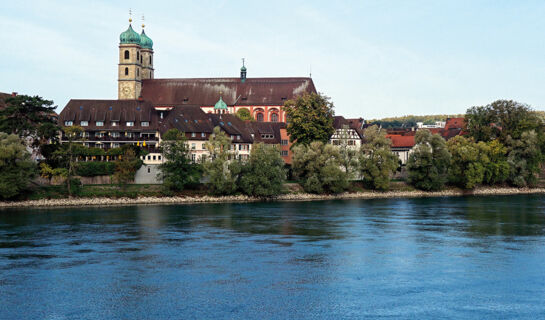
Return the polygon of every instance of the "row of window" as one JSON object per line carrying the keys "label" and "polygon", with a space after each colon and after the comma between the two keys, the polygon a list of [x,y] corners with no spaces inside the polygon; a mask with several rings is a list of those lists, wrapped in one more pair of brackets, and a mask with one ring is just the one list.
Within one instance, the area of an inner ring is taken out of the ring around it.
{"label": "row of window", "polygon": [[[145,139],[144,140],[148,139],[152,139],[156,137],[154,133],[145,133],[125,132],[126,133],[122,134],[119,132],[111,132],[110,131],[109,136],[113,138],[119,138],[122,136],[129,138],[133,138],[138,137]],[[102,138],[108,135],[104,132],[96,132],[92,134],[90,133],[92,132],[83,132],[79,135],[82,137],[88,138],[92,136],[96,137],[97,138]]]}
{"label": "row of window", "polygon": [[[235,145],[231,145],[229,150],[237,150],[237,147],[239,151],[249,151],[250,147],[248,144],[233,144]],[[196,143],[191,143],[191,150],[197,150],[196,145]],[[201,144],[201,149],[199,150],[206,150],[206,144],[204,143]]]}
{"label": "row of window", "polygon": [[[277,113],[273,113],[272,115],[271,113],[270,121],[273,122],[278,122],[279,120],[278,115]],[[259,122],[263,122],[264,120],[264,114],[262,113],[257,113],[256,116],[256,120]]]}
{"label": "row of window", "polygon": [[[130,59],[130,54],[129,50],[125,50],[124,55],[124,59],[126,60]],[[137,51],[137,59],[135,59],[140,61],[140,63],[143,63],[143,56],[140,55],[139,51]],[[149,64],[152,65],[152,57],[150,54],[149,59]]]}
{"label": "row of window", "polygon": [[[196,137],[197,135],[197,133],[193,132],[191,133],[191,137]],[[202,137],[206,137],[206,135],[204,132],[199,135]]]}
{"label": "row of window", "polygon": [[[130,68],[126,67],[124,73],[127,77],[129,74],[129,69]],[[140,69],[138,68],[136,69],[137,73],[137,77],[141,76],[140,75],[140,71],[139,73]]]}
{"label": "row of window", "polygon": [[159,160],[159,162],[162,158],[162,156],[160,155],[148,155],[143,157],[143,160],[146,160],[151,161],[151,160],[155,161]]}
{"label": "row of window", "polygon": [[[143,121],[139,124],[143,127],[149,127],[150,123],[149,121]],[[131,127],[135,125],[135,121],[128,121],[124,124],[128,127]],[[89,121],[80,121],[80,126],[85,127],[85,126],[89,126]],[[119,121],[112,121],[110,124],[112,127],[119,126]],[[104,126],[104,122],[102,121],[96,121],[95,124],[98,127]],[[73,126],[73,121],[65,121],[64,124],[66,126]]]}

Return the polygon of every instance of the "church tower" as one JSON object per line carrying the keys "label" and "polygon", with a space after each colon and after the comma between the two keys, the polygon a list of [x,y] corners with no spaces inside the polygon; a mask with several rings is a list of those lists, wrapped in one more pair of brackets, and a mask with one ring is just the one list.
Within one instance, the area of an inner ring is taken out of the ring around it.
{"label": "church tower", "polygon": [[[142,79],[154,79],[153,56],[153,41],[146,35],[144,29],[146,24],[142,23],[142,31],[140,35],[141,42],[140,43],[141,49]],[[144,20],[144,17],[141,18]]]}
{"label": "church tower", "polygon": [[129,19],[129,26],[127,30],[120,34],[119,54],[118,75],[118,99],[120,100],[137,99],[140,95],[142,85],[141,81],[142,77],[142,63],[143,61],[141,43],[141,38],[139,34],[133,30],[131,25],[132,19]]}

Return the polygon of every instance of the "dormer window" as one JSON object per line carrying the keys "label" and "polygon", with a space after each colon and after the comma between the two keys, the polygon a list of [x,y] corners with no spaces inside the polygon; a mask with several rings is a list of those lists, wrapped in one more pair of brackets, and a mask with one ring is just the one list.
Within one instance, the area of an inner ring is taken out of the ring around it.
{"label": "dormer window", "polygon": [[111,136],[114,138],[116,138],[120,137],[120,133],[118,132],[111,132]]}
{"label": "dormer window", "polygon": [[119,124],[119,122],[117,121],[112,121],[111,124],[112,127],[118,126]]}
{"label": "dormer window", "polygon": [[80,126],[88,126],[88,121],[81,121],[80,124]]}
{"label": "dormer window", "polygon": [[104,122],[102,121],[96,121],[96,126],[104,126]]}
{"label": "dormer window", "polygon": [[149,122],[147,121],[142,121],[141,124],[142,127],[149,127]]}
{"label": "dormer window", "polygon": [[207,135],[204,133],[205,132],[201,133],[201,137],[205,137]]}
{"label": "dormer window", "polygon": [[239,135],[236,136],[238,141],[239,139],[240,141],[241,136]]}
{"label": "dormer window", "polygon": [[126,124],[127,127],[131,127],[134,126],[134,122],[132,121],[127,121]]}
{"label": "dormer window", "polygon": [[194,132],[192,132],[191,135],[191,137],[196,137],[196,133]]}
{"label": "dormer window", "polygon": [[64,124],[66,126],[72,126],[73,125],[73,121],[65,121]]}
{"label": "dormer window", "polygon": [[273,139],[274,137],[274,135],[272,134],[263,134],[261,135],[262,139]]}

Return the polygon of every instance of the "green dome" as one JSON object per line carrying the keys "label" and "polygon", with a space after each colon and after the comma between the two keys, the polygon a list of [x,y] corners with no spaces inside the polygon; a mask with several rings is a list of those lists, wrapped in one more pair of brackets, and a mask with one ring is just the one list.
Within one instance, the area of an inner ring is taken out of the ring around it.
{"label": "green dome", "polygon": [[243,65],[240,70],[243,71],[247,71],[246,67]]}
{"label": "green dome", "polygon": [[227,104],[223,101],[221,95],[220,98],[216,104],[215,103],[214,109],[216,110],[220,109],[225,110],[229,109],[227,108]]}
{"label": "green dome", "polygon": [[130,24],[128,29],[124,32],[120,34],[120,43],[123,44],[136,44],[140,45],[141,39],[140,40],[140,35],[132,29],[132,25]]}
{"label": "green dome", "polygon": [[142,32],[140,35],[140,44],[142,48],[148,49],[152,49],[153,47],[153,42],[145,33],[143,29]]}

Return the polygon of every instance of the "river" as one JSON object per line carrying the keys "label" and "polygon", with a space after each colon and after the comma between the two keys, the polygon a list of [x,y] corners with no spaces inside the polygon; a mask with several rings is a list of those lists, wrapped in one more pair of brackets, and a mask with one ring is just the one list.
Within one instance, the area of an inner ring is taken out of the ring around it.
{"label": "river", "polygon": [[33,209],[8,209],[0,211],[0,319],[346,319],[377,318],[452,319],[545,319],[545,197],[538,195],[526,196],[470,197],[221,204]]}

